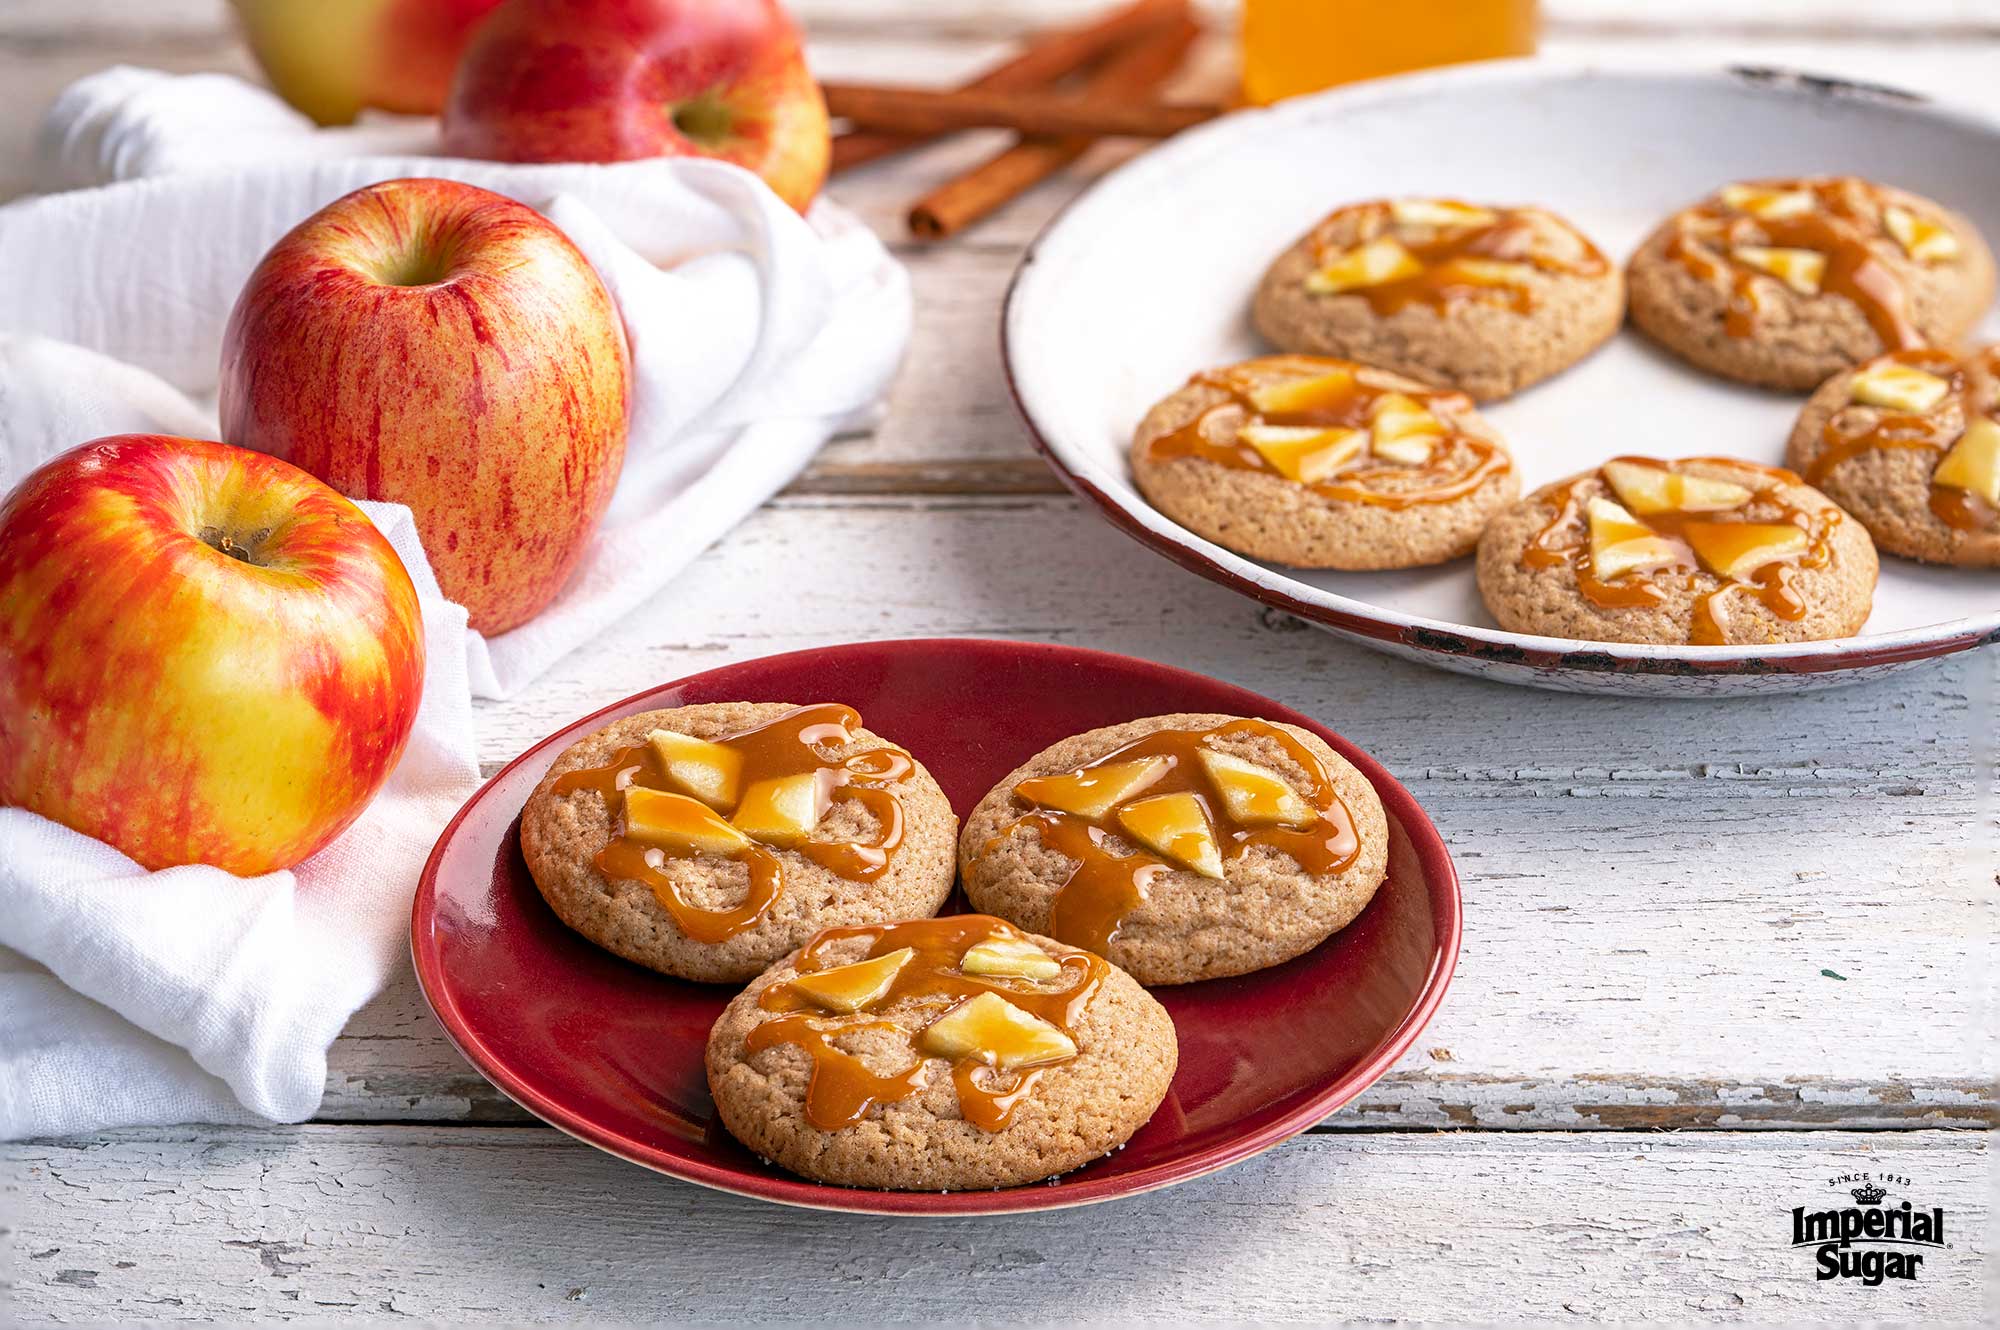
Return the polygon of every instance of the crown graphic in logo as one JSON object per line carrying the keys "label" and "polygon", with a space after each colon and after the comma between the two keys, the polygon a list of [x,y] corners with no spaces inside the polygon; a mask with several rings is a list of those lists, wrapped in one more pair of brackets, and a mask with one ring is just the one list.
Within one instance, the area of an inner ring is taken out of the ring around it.
{"label": "crown graphic in logo", "polygon": [[1857,1202],[1863,1205],[1877,1205],[1887,1194],[1886,1190],[1872,1183],[1851,1189],[1851,1194]]}

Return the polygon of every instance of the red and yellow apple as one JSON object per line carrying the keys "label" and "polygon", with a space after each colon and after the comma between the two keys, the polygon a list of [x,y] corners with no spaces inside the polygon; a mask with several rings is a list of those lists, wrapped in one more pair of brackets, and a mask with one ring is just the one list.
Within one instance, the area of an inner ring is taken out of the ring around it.
{"label": "red and yellow apple", "polygon": [[114,846],[149,869],[200,862],[248,876],[292,866],[327,844],[354,820],[393,770],[414,724],[422,691],[424,643],[417,593],[392,547],[358,507],[284,461],[221,444],[155,435],[121,435],[89,442],[40,467],[0,505],[0,803],[26,808]]}
{"label": "red and yellow apple", "polygon": [[618,161],[661,156],[705,156],[754,170],[788,203],[802,212],[824,184],[831,150],[825,102],[805,63],[799,31],[776,0],[506,0],[479,29],[465,53],[443,115],[443,147],[452,155],[517,162]]}
{"label": "red and yellow apple", "polygon": [[579,560],[613,492],[623,460],[630,390],[629,356],[617,307],[590,264],[564,235],[532,208],[490,192],[444,179],[379,182],[334,202],[283,237],[259,263],[238,299],[226,329],[220,375],[220,419],[226,441],[284,457],[349,496],[408,504],[444,594],[467,608],[473,628],[494,634],[526,622],[556,595]]}
{"label": "red and yellow apple", "polygon": [[233,0],[249,45],[276,91],[296,108],[323,124],[348,124],[364,107],[413,114],[436,114],[442,109],[461,53],[474,28],[500,0]]}

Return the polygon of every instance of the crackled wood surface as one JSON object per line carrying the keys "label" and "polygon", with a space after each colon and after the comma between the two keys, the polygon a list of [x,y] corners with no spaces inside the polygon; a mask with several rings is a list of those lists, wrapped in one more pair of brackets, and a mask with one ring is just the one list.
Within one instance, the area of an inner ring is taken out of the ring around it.
{"label": "crackled wood surface", "polygon": [[[1979,1303],[1989,1147],[1983,1137],[1957,1133],[1598,1136],[1306,1136],[1222,1174],[1102,1208],[965,1221],[889,1219],[779,1209],[651,1176],[541,1129],[309,1127],[268,1131],[166,1131],[19,1147],[21,1193],[33,1209],[20,1238],[22,1284],[41,1316],[102,1322],[284,1317],[617,1323],[730,1319],[857,1325],[881,1322],[1231,1322],[1411,1319],[1539,1324],[1555,1318],[1797,1321],[1891,1316],[1900,1321],[1969,1321]],[[1827,1179],[1858,1170],[1907,1176],[1914,1204],[1945,1207],[1949,1249],[1929,1253],[1915,1283],[1877,1288],[1813,1279],[1813,1251],[1789,1247],[1791,1206],[1823,1207],[1845,1198]]]}
{"label": "crackled wood surface", "polygon": [[[828,1319],[1495,1317],[1977,1318],[1989,1158],[1984,1133],[1999,1117],[1991,978],[1996,963],[1991,744],[2000,652],[1843,691],[1795,698],[1679,705],[1523,692],[1390,661],[1248,604],[1138,548],[1060,492],[1015,425],[994,351],[999,300],[1024,242],[1121,150],[1104,148],[984,226],[942,247],[908,242],[900,226],[907,202],[991,149],[976,137],[850,174],[835,188],[908,262],[919,298],[919,332],[881,428],[830,444],[809,473],[630,621],[519,698],[479,708],[479,746],[488,772],[572,717],[684,673],[774,652],[871,637],[978,635],[1076,643],[1170,662],[1259,690],[1319,717],[1377,755],[1419,797],[1452,845],[1467,895],[1465,944],[1452,994],[1418,1045],[1385,1079],[1310,1135],[1228,1173],[1116,1208],[963,1224],[879,1221],[778,1211],[650,1177],[531,1123],[450,1049],[406,972],[334,1044],[320,1119],[299,1129],[174,1128],[5,1147],[0,1283],[21,1319],[108,1322],[201,1318]],[[1544,49],[1604,63],[1775,64],[1871,80],[2000,111],[2000,10],[1951,0],[1884,6],[1856,0],[1657,6],[1559,0]],[[218,0],[10,0],[0,8],[0,198],[30,189],[33,120],[61,85],[113,62],[251,72]],[[947,81],[979,66],[1025,21],[1093,8],[1102,0],[797,0],[826,76]],[[1909,1175],[1918,1203],[1947,1205],[1958,1235],[1915,1285],[1890,1291],[1814,1283],[1809,1258],[1786,1247],[1785,1210],[1817,1201],[1834,1171],[1867,1167]],[[1226,78],[1226,53],[1211,43],[1188,83]]]}

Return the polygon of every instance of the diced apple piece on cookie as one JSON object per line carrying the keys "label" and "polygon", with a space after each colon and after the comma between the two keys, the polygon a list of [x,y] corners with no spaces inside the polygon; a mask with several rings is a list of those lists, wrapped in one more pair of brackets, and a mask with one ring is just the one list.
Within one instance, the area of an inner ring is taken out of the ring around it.
{"label": "diced apple piece on cookie", "polygon": [[669,730],[654,730],[648,736],[648,741],[670,784],[676,791],[692,796],[721,812],[733,807],[737,798],[742,762],[741,754],[727,746]]}
{"label": "diced apple piece on cookie", "polygon": [[817,773],[807,773],[758,781],[745,791],[732,820],[739,830],[760,841],[782,847],[796,844],[808,838],[825,811],[826,801]]}
{"label": "diced apple piece on cookie", "polygon": [[1604,464],[1603,474],[1624,506],[1632,513],[1641,515],[1677,511],[1720,511],[1740,507],[1753,497],[1751,489],[1735,483],[1701,476],[1684,474],[1638,463],[1615,460]]}
{"label": "diced apple piece on cookie", "polygon": [[986,991],[955,1007],[923,1030],[922,1041],[925,1052],[950,1059],[974,1058],[1003,1071],[1063,1061],[1076,1055],[1076,1044],[1063,1030],[991,992]]}
{"label": "diced apple piece on cookie", "polygon": [[1057,977],[1062,973],[1062,964],[1031,941],[994,934],[967,950],[960,962],[960,970],[967,975],[1010,977],[1039,980]]}
{"label": "diced apple piece on cookie", "polygon": [[843,1013],[858,1012],[879,1000],[889,991],[898,973],[914,957],[914,949],[905,947],[868,960],[823,970],[798,974],[789,985],[826,1010]]}
{"label": "diced apple piece on cookie", "polygon": [[1801,295],[1819,294],[1827,263],[1826,256],[1816,250],[1754,246],[1737,246],[1731,250],[1732,258],[1746,266],[1776,278]]}
{"label": "diced apple piece on cookie", "polygon": [[1518,284],[1533,271],[1532,266],[1526,263],[1461,255],[1450,260],[1441,267],[1441,274],[1446,280],[1476,286],[1506,286]]}
{"label": "diced apple piece on cookie", "polygon": [[1901,206],[1892,205],[1884,209],[1883,218],[1885,227],[1911,258],[1927,263],[1948,261],[1960,253],[1960,244],[1955,234],[1941,222],[1921,216]]}
{"label": "diced apple piece on cookie", "polygon": [[1429,461],[1435,449],[1435,436],[1412,435],[1403,438],[1380,441],[1373,445],[1373,454],[1377,457],[1403,465],[1418,466]]}
{"label": "diced apple piece on cookie", "polygon": [[625,837],[682,856],[708,854],[728,857],[751,846],[750,838],[721,818],[705,804],[690,797],[635,785],[624,790]]}
{"label": "diced apple piece on cookie", "polygon": [[1923,413],[1937,405],[1951,388],[1946,379],[1911,366],[1892,361],[1866,366],[1856,374],[1850,386],[1850,398],[1855,403],[1908,412]]}
{"label": "diced apple piece on cookie", "polygon": [[1309,291],[1324,294],[1336,294],[1359,288],[1373,287],[1415,276],[1423,271],[1423,264],[1397,240],[1387,237],[1379,237],[1348,251],[1309,275],[1305,282]]}
{"label": "diced apple piece on cookie", "polygon": [[1360,453],[1365,436],[1361,430],[1341,427],[1322,428],[1254,424],[1241,427],[1238,437],[1256,451],[1280,474],[1298,483],[1313,484],[1330,477]]}
{"label": "diced apple piece on cookie", "polygon": [[1248,395],[1252,404],[1261,415],[1272,416],[1309,412],[1342,404],[1356,390],[1356,379],[1352,369],[1338,368],[1323,374],[1281,380],[1255,387]]}
{"label": "diced apple piece on cookie", "polygon": [[1017,784],[1013,794],[1029,803],[1093,820],[1102,819],[1118,804],[1152,784],[1169,768],[1168,758],[1150,757],[1131,761],[1086,768],[1080,771],[1026,779]]}
{"label": "diced apple piece on cookie", "polygon": [[1319,818],[1319,812],[1276,773],[1254,763],[1231,755],[1204,748],[1197,754],[1209,778],[1219,792],[1230,818],[1244,826],[1277,825],[1298,828],[1313,825]]}
{"label": "diced apple piece on cookie", "polygon": [[1437,441],[1445,432],[1445,426],[1435,415],[1414,399],[1405,394],[1390,392],[1377,398],[1371,409],[1371,450],[1375,455],[1404,464],[1419,465],[1429,459]]}
{"label": "diced apple piece on cookie", "polygon": [[1620,504],[1601,498],[1592,498],[1587,505],[1591,544],[1591,567],[1593,575],[1602,582],[1629,572],[1642,572],[1673,565],[1681,561],[1680,551],[1673,542],[1662,537],[1640,522]]}
{"label": "diced apple piece on cookie", "polygon": [[1934,484],[1964,490],[1984,498],[1990,504],[2000,508],[2000,423],[1988,417],[1976,417],[1934,470],[1932,480]]}
{"label": "diced apple piece on cookie", "polygon": [[1720,199],[1729,208],[1765,220],[1780,220],[1813,212],[1817,206],[1816,198],[1810,190],[1782,190],[1744,184],[1732,184],[1720,190]]}
{"label": "diced apple piece on cookie", "polygon": [[1170,861],[1210,878],[1221,879],[1225,876],[1220,852],[1200,801],[1192,793],[1182,792],[1155,796],[1135,802],[1118,811],[1119,825],[1137,841]]}
{"label": "diced apple piece on cookie", "polygon": [[1489,225],[1496,220],[1496,214],[1488,209],[1449,200],[1421,199],[1402,199],[1393,201],[1389,205],[1392,219],[1397,226],[1419,226],[1443,229],[1455,229]]}
{"label": "diced apple piece on cookie", "polygon": [[1702,564],[1717,575],[1732,580],[1743,580],[1766,564],[1804,552],[1810,543],[1806,531],[1789,523],[1746,523],[1690,522],[1683,529],[1684,536]]}

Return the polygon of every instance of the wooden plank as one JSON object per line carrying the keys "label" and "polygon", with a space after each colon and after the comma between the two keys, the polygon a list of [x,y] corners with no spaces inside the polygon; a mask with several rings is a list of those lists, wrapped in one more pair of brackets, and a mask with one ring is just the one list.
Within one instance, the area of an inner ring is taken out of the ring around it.
{"label": "wooden plank", "polygon": [[847,451],[836,447],[809,467],[801,477],[784,491],[787,496],[856,497],[878,498],[913,495],[1008,496],[1052,496],[1067,493],[1062,481],[1039,457],[943,458],[932,461],[840,461]]}
{"label": "wooden plank", "polygon": [[[1812,1075],[1750,1077],[1650,1076],[1634,1072],[1579,1072],[1555,1065],[1538,1074],[1482,1072],[1470,1066],[1508,1063],[1479,1041],[1480,1017],[1459,1013],[1455,996],[1446,1015],[1389,1074],[1318,1128],[1327,1132],[1419,1132],[1466,1128],[1494,1131],[1749,1131],[1978,1128],[2000,1125],[1990,1077],[1980,1075],[1844,1080]],[[325,1123],[526,1123],[534,1120],[478,1075],[453,1049],[429,1013],[411,975],[404,971],[382,996],[359,1014],[331,1049],[326,1097],[315,1120]]]}
{"label": "wooden plank", "polygon": [[[1975,1320],[1980,1306],[1989,1145],[1977,1135],[1545,1136],[1305,1137],[1221,1174],[1109,1207],[967,1221],[889,1219],[782,1209],[653,1177],[545,1129],[314,1128],[131,1134],[6,1149],[24,1204],[14,1296],[22,1318],[101,1322],[289,1317],[374,1322],[394,1316],[480,1321],[927,1321],[1088,1322],[1336,1320],[1541,1321],[1556,1319]],[[1891,1187],[1919,1207],[1944,1207],[1948,1248],[1926,1252],[1916,1280],[1875,1287],[1815,1279],[1813,1249],[1791,1249],[1789,1208],[1853,1204],[1829,1179],[1859,1170],[1911,1179]]]}
{"label": "wooden plank", "polygon": [[[871,637],[976,634],[1068,640],[1177,661],[1265,690],[1325,717],[1373,746],[1405,777],[1454,784],[1470,800],[1523,782],[1575,800],[1674,799],[1693,788],[1784,798],[1902,797],[1896,816],[1955,821],[1970,804],[1969,729],[1961,661],[1854,690],[1683,707],[1529,692],[1462,680],[1358,650],[1262,609],[1152,555],[1072,499],[1031,497],[984,500],[940,497],[781,498],[695,562],[679,581],[587,650],[559,664],[525,696],[480,711],[481,756],[490,763],[510,757],[556,724],[631,692],[711,664],[830,641]],[[818,576],[827,567],[867,570],[851,579]],[[760,598],[739,595],[745,584],[771,588]],[[1863,825],[1863,837],[1895,828]]]}

